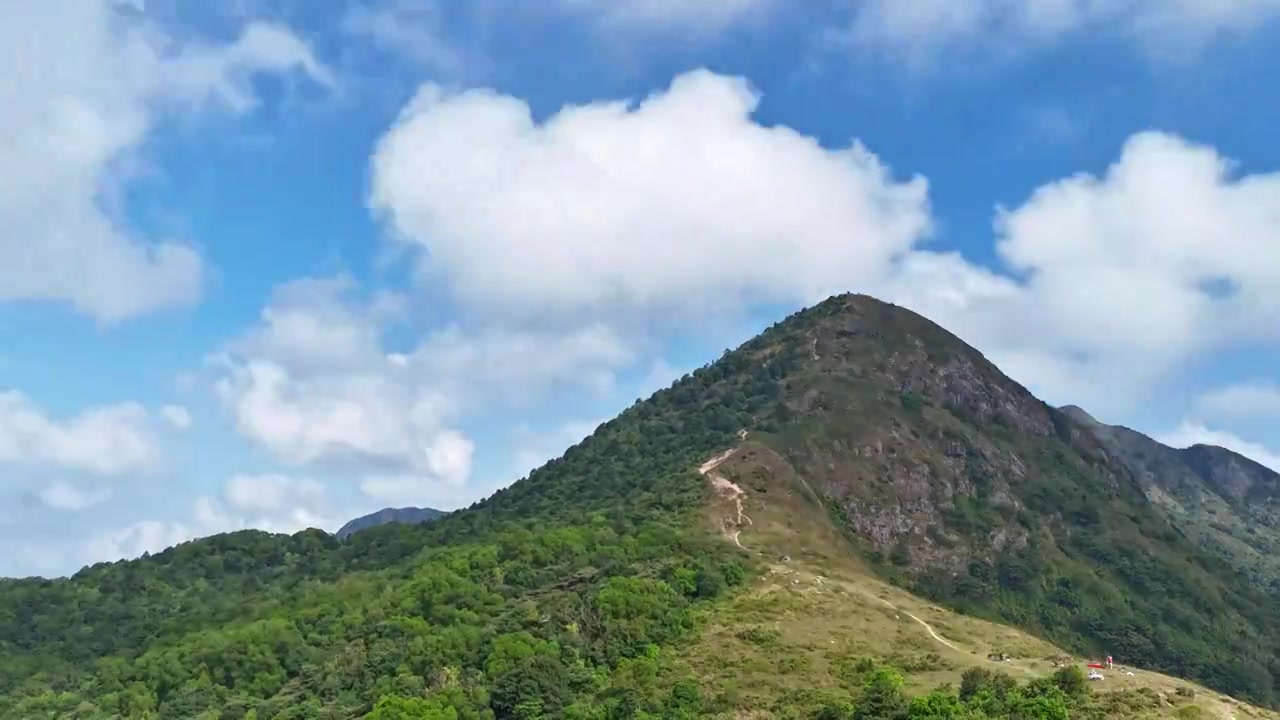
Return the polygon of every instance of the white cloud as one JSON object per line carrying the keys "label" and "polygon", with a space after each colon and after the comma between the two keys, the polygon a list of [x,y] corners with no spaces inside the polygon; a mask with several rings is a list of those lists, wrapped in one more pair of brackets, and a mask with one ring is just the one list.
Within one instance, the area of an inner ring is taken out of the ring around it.
{"label": "white cloud", "polygon": [[586,385],[601,390],[612,387],[612,369],[630,361],[632,355],[611,330],[593,326],[553,333],[516,332],[500,326],[465,329],[456,326],[425,334],[404,351],[391,351],[385,337],[405,315],[402,300],[387,295],[363,301],[348,279],[302,280],[280,288],[262,315],[262,323],[215,358],[218,394],[234,417],[238,431],[286,464],[335,470],[354,477],[368,495],[382,499],[430,501],[432,489],[452,494],[469,480],[474,445],[455,425],[460,417],[487,409],[516,406],[537,400],[549,388]]}
{"label": "white cloud", "polygon": [[1231,164],[1211,149],[1165,133],[1137,133],[1126,142],[1119,159],[1101,178],[1082,174],[1043,185],[1022,205],[999,213],[996,224],[998,254],[1016,274],[1018,280],[970,265],[955,255],[912,255],[884,287],[885,294],[929,315],[990,354],[999,365],[1055,402],[1076,402],[1098,410],[1130,408],[1160,382],[1179,376],[1194,359],[1244,340],[1271,342],[1280,341],[1280,327],[1273,322],[1280,307],[1280,247],[1272,241],[1280,231],[1280,173],[1234,176]]}
{"label": "white cloud", "polygon": [[47,466],[105,476],[152,470],[160,464],[161,456],[150,416],[142,406],[130,403],[87,409],[75,416],[64,420],[50,418],[28,398],[16,391],[0,392],[0,463],[39,467]]}
{"label": "white cloud", "polygon": [[332,531],[346,520],[337,517],[326,485],[313,479],[276,474],[236,475],[227,481],[221,503],[211,498],[202,498],[197,509],[197,521],[204,528],[241,529],[251,527],[269,532],[292,533],[311,527]]}
{"label": "white cloud", "polygon": [[65,481],[58,480],[45,485],[38,490],[37,495],[45,505],[56,510],[71,511],[79,511],[104,502],[110,495],[110,491],[105,489],[89,491],[78,487]]}
{"label": "white cloud", "polygon": [[1231,433],[1211,429],[1199,423],[1187,421],[1172,432],[1155,436],[1156,440],[1171,447],[1184,448],[1199,444],[1218,446],[1232,451],[1249,458],[1275,471],[1280,472],[1280,455],[1264,446],[1241,438]]}
{"label": "white cloud", "polygon": [[[1127,140],[1116,162],[1100,177],[1082,174],[1046,183],[1016,207],[999,209],[994,227],[1001,271],[973,265],[959,255],[922,249],[931,225],[925,181],[896,182],[873,154],[856,143],[833,151],[785,127],[764,128],[750,118],[760,98],[744,82],[699,71],[680,76],[669,89],[637,103],[600,103],[566,108],[536,123],[523,101],[484,90],[452,95],[428,84],[381,141],[374,157],[370,205],[399,240],[421,250],[421,280],[446,291],[469,312],[524,325],[607,328],[618,337],[641,337],[770,303],[808,303],[847,289],[867,290],[923,312],[983,349],[1006,370],[1052,401],[1078,402],[1102,412],[1123,411],[1199,357],[1242,340],[1279,341],[1275,287],[1279,287],[1280,173],[1241,176],[1213,149],[1160,132],[1139,133]],[[649,348],[631,348],[637,362]]]}
{"label": "white cloud", "polygon": [[[40,570],[55,571],[73,565],[135,558],[144,553],[157,553],[175,545],[201,537],[251,528],[268,532],[291,534],[309,528],[316,528],[332,532],[349,518],[339,517],[325,486],[316,480],[277,474],[235,475],[227,481],[220,496],[199,496],[192,505],[188,517],[177,521],[143,520],[119,529],[97,533],[79,545],[69,549],[43,548],[49,561],[41,564]],[[28,545],[35,552],[41,547]]]}
{"label": "white cloud", "polygon": [[145,553],[156,553],[173,546],[192,539],[197,536],[192,528],[182,523],[151,520],[144,520],[118,530],[102,533],[91,538],[82,546],[80,563],[90,563],[136,558]]}
{"label": "white cloud", "polygon": [[[895,182],[871,153],[858,145],[835,151],[784,127],[764,128],[750,119],[758,97],[739,81],[697,71],[640,104],[599,104],[568,108],[537,124],[522,101],[484,91],[451,96],[429,85],[377,147],[371,203],[401,240],[424,250],[421,280],[447,293],[464,324],[426,333],[396,347],[387,338],[413,324],[409,301],[392,295],[360,299],[347,281],[309,280],[285,286],[263,312],[261,326],[227,348],[218,389],[242,432],[288,464],[346,471],[367,495],[381,500],[428,505],[467,494],[473,448],[457,421],[556,384],[582,384],[608,390],[617,369],[652,360],[647,333],[767,302],[808,302],[847,288],[870,291],[922,311],[975,344],[1017,378],[1054,402],[1074,401],[1110,415],[1132,406],[1200,355],[1245,339],[1276,340],[1273,319],[1280,259],[1267,239],[1277,236],[1280,175],[1237,176],[1215,151],[1158,132],[1135,135],[1101,177],[1081,175],[1047,183],[1018,206],[998,211],[997,250],[1009,273],[974,266],[956,254],[921,250],[931,224],[924,181]],[[534,448],[515,458],[529,465],[550,455]]]}
{"label": "white cloud", "polygon": [[1280,386],[1266,382],[1233,385],[1212,390],[1202,394],[1197,398],[1196,407],[1201,413],[1214,417],[1251,418],[1280,417]]}
{"label": "white cloud", "polygon": [[446,286],[469,307],[521,321],[628,316],[687,316],[738,308],[745,303],[809,301],[882,275],[895,255],[909,249],[929,231],[926,183],[920,179],[897,183],[876,157],[857,143],[833,151],[786,127],[764,127],[751,119],[760,97],[742,80],[699,71],[679,76],[668,89],[637,104],[614,102],[566,108],[537,124],[524,101],[482,90],[450,95],[434,85],[424,86],[379,144],[373,160],[372,207],[398,238],[428,251],[421,269],[428,280]]}
{"label": "white cloud", "polygon": [[229,375],[220,382],[219,393],[235,414],[240,432],[263,445],[286,463],[300,465],[329,460],[376,467],[385,464],[426,470],[436,465],[432,440],[446,430],[447,400],[431,387],[415,387],[400,381],[394,368],[371,366],[364,371],[293,375],[292,369],[266,359],[253,358],[232,366]]}
{"label": "white cloud", "polygon": [[1022,46],[1055,41],[1075,33],[1105,34],[1136,42],[1150,54],[1194,48],[1221,35],[1246,33],[1280,17],[1280,1],[1271,0],[915,0],[906,3],[896,0],[850,0],[854,20],[847,39],[856,44],[917,56],[934,54],[959,47],[991,53],[1016,51]]}
{"label": "white cloud", "polygon": [[428,471],[438,465],[433,440],[448,429],[449,400],[433,388],[413,385],[407,378],[407,370],[388,357],[381,344],[384,315],[378,304],[361,305],[349,297],[353,289],[347,281],[307,281],[283,287],[262,314],[262,325],[229,349],[229,355],[221,360],[226,373],[218,382],[218,393],[234,414],[239,431],[289,464],[303,465],[326,461],[341,462],[356,470],[381,469]]}
{"label": "white cloud", "polygon": [[164,307],[189,304],[199,297],[203,270],[198,251],[182,241],[148,239],[131,230],[105,203],[128,179],[127,168],[159,120],[162,108],[190,108],[215,102],[237,113],[254,107],[250,78],[261,72],[285,73],[294,70],[322,84],[330,81],[327,72],[298,39],[281,27],[251,23],[234,44],[218,45],[179,42],[142,17],[101,0],[52,0],[33,3],[6,3],[0,6],[0,44],[15,61],[7,64],[0,90],[0,224],[6,229],[0,240],[0,301],[61,301],[101,321],[116,321]]}
{"label": "white cloud", "polygon": [[1214,150],[1166,133],[1144,132],[1128,138],[1117,161],[1101,177],[1082,174],[1045,183],[1019,206],[998,209],[994,230],[1002,270],[978,267],[956,254],[923,250],[931,225],[925,180],[896,182],[873,154],[857,143],[835,151],[785,127],[762,127],[750,117],[760,99],[743,81],[699,71],[681,76],[666,90],[637,103],[597,103],[564,109],[537,123],[523,101],[484,90],[451,95],[432,85],[423,88],[379,144],[374,159],[370,205],[397,239],[421,250],[421,279],[478,315],[550,327],[600,327],[633,339],[770,303],[808,303],[847,289],[867,290],[925,313],[984,350],[1008,372],[1054,402],[1078,402],[1104,413],[1125,412],[1154,387],[1177,376],[1195,359],[1243,340],[1276,341],[1279,279],[1280,173],[1242,176]]}
{"label": "white cloud", "polygon": [[174,429],[182,431],[189,430],[193,422],[190,414],[184,407],[175,405],[168,405],[160,408],[160,414]]}

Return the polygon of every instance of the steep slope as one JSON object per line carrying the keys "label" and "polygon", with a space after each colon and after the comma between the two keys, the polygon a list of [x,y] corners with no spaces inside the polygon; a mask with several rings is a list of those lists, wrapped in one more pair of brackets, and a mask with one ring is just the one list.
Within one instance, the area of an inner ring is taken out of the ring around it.
{"label": "steep slope", "polygon": [[359,531],[389,523],[400,523],[415,524],[434,520],[444,516],[446,512],[428,508],[404,507],[406,508],[387,508],[352,520],[343,525],[336,533],[337,538],[344,539]]}
{"label": "steep slope", "polygon": [[[729,541],[767,566],[762,576],[745,591],[710,609],[699,641],[682,649],[673,673],[694,675],[708,696],[729,698],[736,707],[767,709],[781,718],[790,710],[828,706],[856,698],[869,668],[888,665],[902,670],[911,693],[924,693],[944,683],[964,688],[966,675],[1001,672],[1019,681],[1032,681],[1066,667],[1082,667],[1087,660],[1019,630],[953,612],[887,583],[860,560],[818,496],[775,452],[752,438],[702,465],[722,492],[707,511],[708,521]],[[1087,705],[1075,708],[1072,717],[1159,718],[1280,718],[1278,714],[1242,703],[1191,683],[1120,663],[1092,688],[1095,696]]]}
{"label": "steep slope", "polygon": [[1100,443],[1109,455],[1131,470],[1152,502],[1166,511],[1176,526],[1201,546],[1272,594],[1280,593],[1280,474],[1253,461],[1223,448],[1199,445],[1184,449],[1169,448],[1131,429],[1099,423],[1078,407],[1062,408],[1078,425]]}
{"label": "steep slope", "polygon": [[[1076,652],[1113,654],[1122,661],[1190,677],[1221,690],[1270,704],[1279,663],[1276,603],[1177,528],[1132,471],[1067,415],[1042,404],[959,339],[917,315],[863,296],[840,296],[792,316],[738,349],[624,412],[556,460],[474,507],[419,525],[393,523],[361,531],[343,542],[316,532],[284,538],[249,532],[197,541],[141,560],[94,566],[67,580],[0,582],[0,716],[33,717],[381,717],[374,705],[413,707],[412,718],[451,708],[461,717],[623,717],[701,710],[756,709],[756,703],[696,702],[698,682],[716,682],[691,661],[683,672],[667,658],[695,638],[698,621],[737,626],[743,584],[789,554],[862,570],[973,616],[1010,623]],[[788,524],[751,511],[750,500],[779,483],[796,488],[830,520],[795,530],[795,544],[752,556],[752,533]],[[913,627],[966,648],[924,614],[911,610]],[[842,602],[827,609],[859,617],[861,604]],[[888,594],[880,599],[907,608],[908,596]],[[1046,703],[1043,684],[1022,699]]]}
{"label": "steep slope", "polygon": [[806,311],[743,350],[763,367],[786,362],[779,423],[759,423],[753,437],[770,448],[828,504],[880,574],[930,597],[977,615],[1013,623],[1075,650],[1111,654],[1130,662],[1201,680],[1220,689],[1270,704],[1279,667],[1275,600],[1186,537],[1148,497],[1128,466],[1109,457],[1101,444],[1066,415],[1043,404],[959,339],[917,315],[862,297],[845,296]]}

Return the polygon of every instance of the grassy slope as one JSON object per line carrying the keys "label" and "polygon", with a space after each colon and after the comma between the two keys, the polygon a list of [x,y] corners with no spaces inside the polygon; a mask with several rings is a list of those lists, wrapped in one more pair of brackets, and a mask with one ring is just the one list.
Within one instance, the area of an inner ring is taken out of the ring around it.
{"label": "grassy slope", "polygon": [[[844,539],[810,489],[768,449],[750,440],[708,476],[718,475],[741,488],[744,518],[739,524],[736,505],[727,493],[707,514],[708,522],[722,531],[727,543],[735,536],[743,551],[769,568],[749,589],[707,613],[699,641],[685,649],[673,669],[699,677],[709,695],[725,697],[741,710],[738,717],[785,717],[787,695],[817,690],[840,694],[857,685],[853,677],[860,659],[867,658],[904,669],[912,691],[925,692],[943,684],[959,685],[962,672],[971,667],[1001,670],[1022,681],[1053,672],[1056,663],[1084,661],[1019,630],[949,611],[878,579]],[[1280,714],[1250,706],[1195,684],[1156,673],[1128,669],[1105,672],[1105,679],[1092,685],[1105,716],[1121,718],[1278,718]],[[990,661],[988,654],[1009,655],[1009,661]]]}

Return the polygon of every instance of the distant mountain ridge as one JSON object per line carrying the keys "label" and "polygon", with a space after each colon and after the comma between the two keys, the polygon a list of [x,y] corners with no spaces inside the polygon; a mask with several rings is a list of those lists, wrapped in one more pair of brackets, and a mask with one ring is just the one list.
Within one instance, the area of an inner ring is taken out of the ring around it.
{"label": "distant mountain ridge", "polygon": [[416,524],[435,520],[447,514],[446,512],[430,508],[406,507],[402,508],[386,508],[367,515],[356,518],[346,523],[337,531],[336,535],[339,539],[344,539],[359,531],[390,523]]}
{"label": "distant mountain ridge", "polygon": [[1061,409],[1104,448],[1107,454],[1130,470],[1152,503],[1165,510],[1173,524],[1199,545],[1271,593],[1280,593],[1280,473],[1227,449],[1202,443],[1181,450],[1169,447],[1129,428],[1101,423],[1076,406],[1068,406]]}

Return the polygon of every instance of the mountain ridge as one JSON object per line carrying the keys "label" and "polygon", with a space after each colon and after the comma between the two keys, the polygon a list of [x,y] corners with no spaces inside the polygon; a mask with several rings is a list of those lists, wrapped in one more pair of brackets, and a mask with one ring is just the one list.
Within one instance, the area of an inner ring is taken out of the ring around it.
{"label": "mountain ridge", "polygon": [[1280,592],[1280,473],[1229,449],[1200,443],[1186,448],[1172,448],[1132,429],[1096,423],[1086,429],[1135,474],[1151,501],[1166,509],[1169,516],[1180,529],[1195,536],[1220,559],[1273,592]]}
{"label": "mountain ridge", "polygon": [[[176,716],[234,704],[264,717],[287,717],[287,706],[344,718],[369,714],[382,702],[440,702],[503,718],[533,695],[549,715],[589,707],[671,708],[678,701],[635,689],[632,672],[645,663],[686,700],[697,687],[719,688],[698,707],[750,711],[769,698],[737,696],[703,659],[683,667],[666,648],[697,648],[695,617],[719,618],[761,642],[771,634],[750,629],[783,622],[766,595],[750,612],[734,601],[771,582],[784,555],[855,573],[858,583],[887,581],[953,611],[1023,629],[1082,656],[1113,654],[1124,662],[1198,680],[1219,691],[1273,705],[1280,664],[1276,602],[1237,575],[1196,530],[1155,500],[1138,464],[1120,461],[1101,426],[1045,404],[959,338],[921,316],[866,296],[840,295],[792,315],[721,358],[632,406],[528,477],[461,511],[419,526],[392,522],[339,539],[316,532],[287,537],[243,533],[188,543],[145,559],[87,568],[66,581],[0,584],[0,711],[89,703],[100,708],[143,707]],[[812,708],[859,700],[868,690],[832,675],[829,699],[787,700]],[[826,519],[799,531],[767,509],[802,502],[801,517]],[[225,668],[211,686],[187,669],[211,664]],[[826,608],[870,621],[847,597]],[[92,677],[90,685],[68,685],[53,677]],[[882,654],[879,660],[910,665],[923,660]],[[241,646],[261,669],[242,671]],[[699,467],[736,447],[706,476]],[[736,504],[772,497],[763,510]]]}
{"label": "mountain ridge", "polygon": [[341,539],[345,539],[357,532],[376,526],[394,522],[413,524],[435,520],[448,513],[431,508],[406,507],[396,508],[388,507],[353,519],[349,521],[336,531],[335,536]]}

